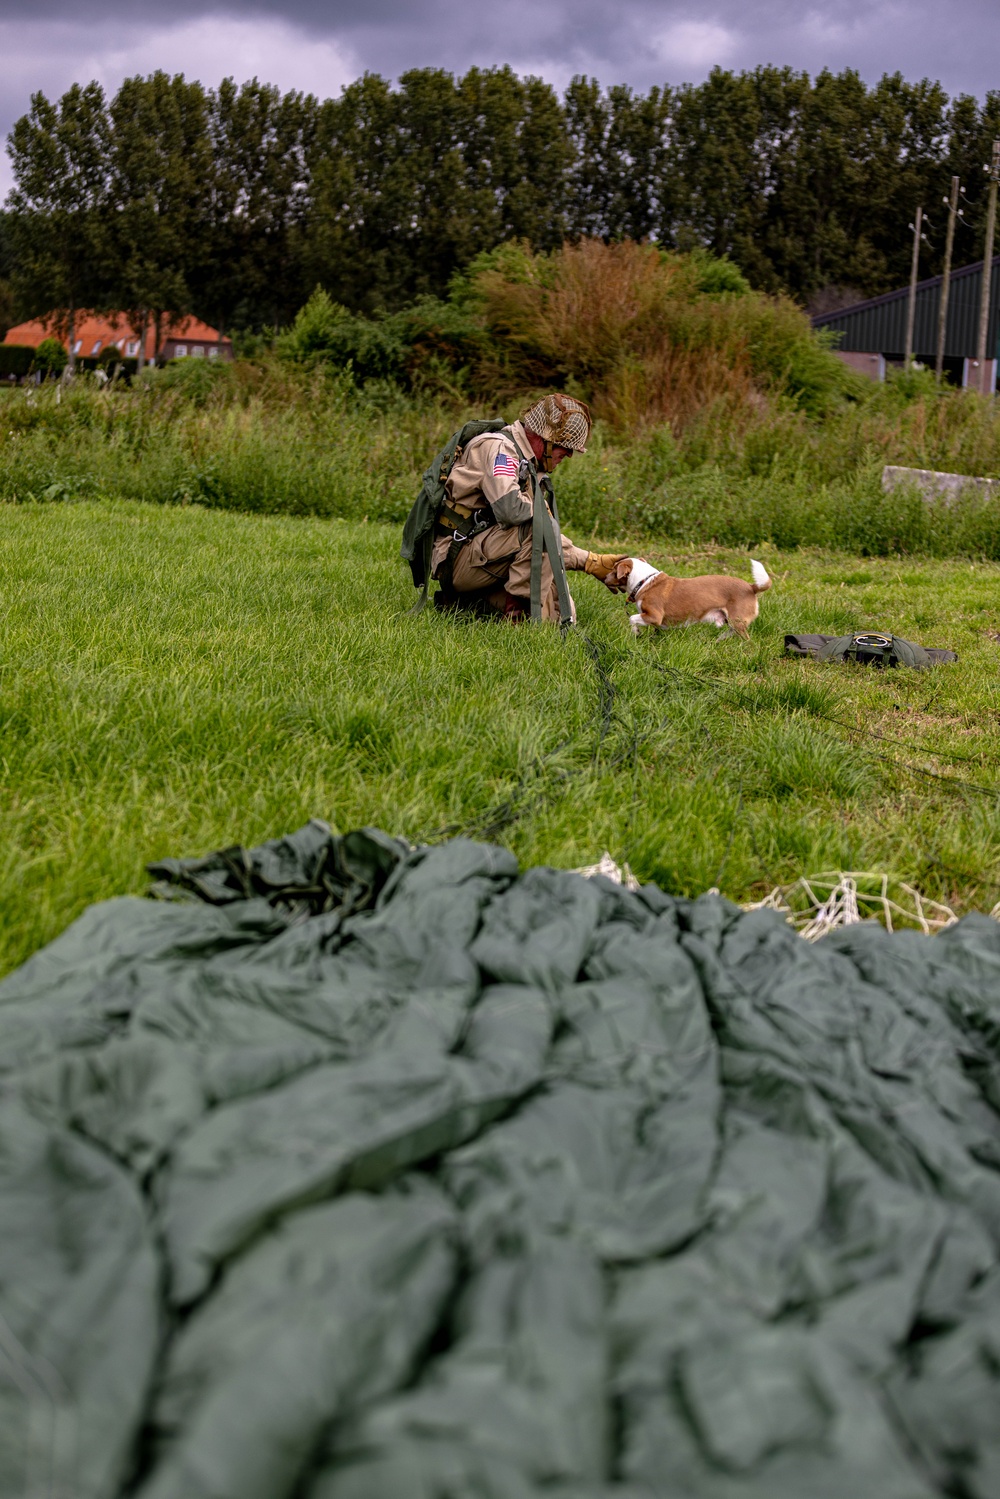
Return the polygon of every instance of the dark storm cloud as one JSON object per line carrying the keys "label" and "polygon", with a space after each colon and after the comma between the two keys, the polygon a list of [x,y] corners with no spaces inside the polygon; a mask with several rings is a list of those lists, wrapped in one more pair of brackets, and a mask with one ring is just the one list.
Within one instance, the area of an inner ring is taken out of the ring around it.
{"label": "dark storm cloud", "polygon": [[383,1],[365,6],[321,0],[293,0],[280,11],[316,33],[332,31],[349,43],[367,67],[397,74],[403,67],[438,62],[453,68],[495,60],[534,59],[542,72],[562,78],[581,70],[607,81],[626,81],[645,88],[654,82],[694,81],[704,76],[715,63],[740,68],[765,63],[786,64],[812,72],[853,66],[870,80],[897,69],[909,77],[940,77],[951,92],[981,92],[1000,85],[1000,10],[992,0],[819,0],[812,4],[781,0],[621,0],[615,5],[603,0],[545,0],[501,0],[487,8],[464,0]]}
{"label": "dark storm cloud", "polygon": [[1000,24],[995,0],[827,0],[811,5],[788,0],[619,0],[614,6],[600,0],[494,0],[489,6],[458,0],[250,0],[218,5],[197,0],[37,0],[0,0],[0,131],[5,134],[36,88],[57,95],[73,81],[95,77],[112,90],[125,75],[161,67],[213,84],[228,73],[240,79],[252,76],[325,95],[336,94],[344,82],[368,68],[393,78],[409,67],[441,66],[453,71],[509,63],[520,73],[538,73],[562,88],[576,72],[645,89],[653,83],[699,81],[716,64],[737,69],[768,62],[809,71],[855,67],[869,82],[896,69],[910,78],[939,78],[950,92],[982,93],[1000,85]]}
{"label": "dark storm cloud", "polygon": [[[160,33],[209,16],[240,25],[273,22],[301,32],[303,41],[328,40],[363,67],[395,75],[406,67],[439,64],[456,70],[477,63],[528,60],[558,78],[579,70],[644,86],[654,80],[678,82],[703,76],[715,61],[737,67],[773,62],[810,70],[854,66],[868,79],[898,69],[908,76],[939,76],[952,91],[981,92],[1000,83],[1000,23],[995,0],[824,0],[810,6],[790,0],[621,0],[613,6],[602,0],[494,0],[489,7],[464,0],[244,0],[215,6],[203,0],[130,0],[34,0],[28,9],[21,0],[0,0],[0,24],[29,31],[50,30],[54,52],[60,52],[60,33],[69,40],[92,28],[95,40]],[[22,92],[32,84],[22,76],[16,83]]]}

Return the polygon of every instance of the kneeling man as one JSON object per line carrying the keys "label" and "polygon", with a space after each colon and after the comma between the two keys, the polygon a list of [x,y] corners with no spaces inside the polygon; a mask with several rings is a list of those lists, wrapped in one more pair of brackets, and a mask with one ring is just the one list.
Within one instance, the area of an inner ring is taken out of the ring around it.
{"label": "kneeling man", "polygon": [[[459,455],[445,484],[448,498],[439,515],[432,557],[432,576],[441,583],[444,596],[492,592],[498,597],[502,590],[504,616],[513,620],[528,618],[530,610],[533,498],[539,469],[546,477],[575,452],[584,453],[592,425],[587,404],[563,394],[548,394],[503,430],[473,438]],[[603,579],[619,558],[586,552],[562,536],[562,554],[567,571],[583,570]],[[558,594],[547,555],[542,560],[541,597],[543,618],[559,620]],[[545,476],[539,490],[551,510],[551,485]],[[456,548],[454,542],[468,531],[473,533]]]}

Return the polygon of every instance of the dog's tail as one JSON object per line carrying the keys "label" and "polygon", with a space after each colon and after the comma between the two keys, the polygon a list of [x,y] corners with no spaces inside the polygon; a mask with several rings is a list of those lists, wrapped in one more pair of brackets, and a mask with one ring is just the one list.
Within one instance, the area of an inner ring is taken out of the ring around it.
{"label": "dog's tail", "polygon": [[754,592],[758,594],[771,588],[772,581],[762,563],[756,560],[751,560],[751,566]]}

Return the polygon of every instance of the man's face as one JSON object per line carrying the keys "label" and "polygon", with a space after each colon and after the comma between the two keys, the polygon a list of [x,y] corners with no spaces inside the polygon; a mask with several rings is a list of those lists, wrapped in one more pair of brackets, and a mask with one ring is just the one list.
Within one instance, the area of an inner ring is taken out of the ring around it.
{"label": "man's face", "polygon": [[573,450],[564,446],[554,444],[546,450],[546,444],[538,434],[528,431],[527,435],[533,453],[543,472],[552,473],[561,461],[565,458],[571,457]]}

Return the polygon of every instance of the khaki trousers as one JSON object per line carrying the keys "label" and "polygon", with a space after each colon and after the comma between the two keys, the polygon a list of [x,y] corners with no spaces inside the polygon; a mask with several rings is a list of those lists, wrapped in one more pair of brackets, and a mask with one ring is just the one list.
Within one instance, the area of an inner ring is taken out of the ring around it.
{"label": "khaki trousers", "polygon": [[[493,526],[463,545],[456,558],[453,569],[453,587],[458,592],[474,592],[493,586],[526,600],[530,599],[532,528],[530,522],[518,527]],[[559,619],[559,612],[554,579],[547,555],[543,555],[541,581],[542,612],[544,618]],[[588,553],[562,536],[563,563],[568,571],[583,570]],[[432,567],[435,578],[449,550],[450,538],[442,537],[436,541],[432,557]]]}

